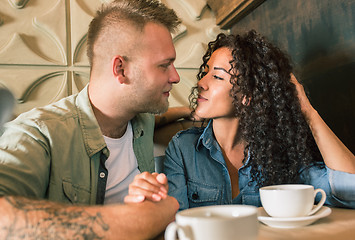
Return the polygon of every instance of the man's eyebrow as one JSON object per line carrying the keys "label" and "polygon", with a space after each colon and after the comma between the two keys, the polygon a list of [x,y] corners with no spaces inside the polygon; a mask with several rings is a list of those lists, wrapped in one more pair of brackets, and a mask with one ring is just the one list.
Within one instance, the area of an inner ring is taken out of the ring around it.
{"label": "man's eyebrow", "polygon": [[171,63],[175,61],[177,59],[175,58],[168,58],[161,61],[162,62],[166,62]]}
{"label": "man's eyebrow", "polygon": [[221,67],[214,67],[214,70],[221,70],[229,74],[230,75],[231,75],[228,71]]}

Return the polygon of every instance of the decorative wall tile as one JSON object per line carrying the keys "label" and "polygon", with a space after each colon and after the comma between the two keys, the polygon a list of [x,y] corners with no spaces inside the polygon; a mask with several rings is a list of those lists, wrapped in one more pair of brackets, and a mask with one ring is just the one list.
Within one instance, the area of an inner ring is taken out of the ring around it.
{"label": "decorative wall tile", "polygon": [[52,9],[40,16],[33,19],[33,25],[44,33],[50,39],[54,42],[58,49],[51,49],[51,51],[58,51],[57,55],[62,58],[55,59],[56,64],[60,64],[67,65],[66,54],[67,56],[67,42],[66,19],[66,14],[65,1],[57,0],[57,2]]}
{"label": "decorative wall tile", "polygon": [[28,1],[29,0],[8,0],[11,5],[15,8],[23,8],[26,4]]}
{"label": "decorative wall tile", "polygon": [[[15,113],[16,115],[31,108],[48,104],[58,100],[63,97],[79,92],[89,82],[89,65],[86,55],[86,33],[90,22],[100,4],[110,1],[109,0],[0,0],[0,85],[6,86],[14,93],[18,103]],[[173,35],[174,42],[177,52],[176,67],[181,78],[180,83],[174,86],[170,99],[170,106],[188,105],[188,97],[191,87],[195,85],[197,71],[208,42],[214,39],[220,31],[215,24],[215,17],[206,4],[206,0],[161,0],[175,10],[182,21],[179,31]]]}

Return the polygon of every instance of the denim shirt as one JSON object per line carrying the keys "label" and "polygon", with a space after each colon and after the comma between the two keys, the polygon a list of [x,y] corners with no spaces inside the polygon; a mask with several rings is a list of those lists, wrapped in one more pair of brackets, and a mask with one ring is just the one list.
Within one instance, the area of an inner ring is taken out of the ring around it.
{"label": "denim shirt", "polygon": [[[103,137],[99,126],[92,110],[86,86],[80,93],[70,96],[50,105],[32,110],[22,114],[16,119],[6,124],[0,137],[0,195],[17,195],[29,197],[42,198],[63,203],[102,204],[104,199],[107,176],[116,172],[108,172],[104,164],[110,154]],[[131,120],[133,132],[133,147],[140,171],[154,171],[153,141],[154,125],[154,115],[144,113],[138,115]]]}
{"label": "denim shirt", "polygon": [[[166,158],[164,164],[164,171],[168,178],[169,184],[169,194],[177,199],[180,205],[180,210],[201,206],[229,204],[240,204],[253,205],[259,207],[261,206],[258,187],[251,177],[251,167],[247,165],[252,156],[249,156],[246,162],[238,171],[239,179],[239,195],[233,199],[232,196],[230,176],[220,147],[214,136],[211,121],[210,121],[206,128],[193,128],[177,133],[170,142],[166,151]],[[326,192],[327,196],[326,204],[331,206],[355,208],[355,174],[351,174],[330,169],[322,163],[316,163],[313,165],[299,170],[299,183],[312,185],[316,188],[321,188]],[[320,201],[321,195],[317,194],[316,202]]]}

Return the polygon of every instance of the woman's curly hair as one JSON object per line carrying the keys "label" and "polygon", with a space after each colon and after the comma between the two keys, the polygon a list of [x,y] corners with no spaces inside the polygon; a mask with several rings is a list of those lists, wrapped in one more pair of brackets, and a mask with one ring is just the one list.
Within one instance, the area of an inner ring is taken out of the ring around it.
{"label": "woman's curly hair", "polygon": [[[220,48],[225,47],[231,50],[233,59],[230,63],[232,67],[229,71],[232,77],[230,81],[232,85],[231,93],[236,117],[240,119],[239,127],[240,135],[247,145],[244,151],[244,163],[250,154],[250,160],[247,165],[251,167],[252,181],[256,181],[259,187],[273,184],[292,183],[298,182],[298,174],[301,167],[307,166],[312,163],[322,161],[318,150],[311,132],[301,110],[295,86],[290,80],[292,69],[290,61],[287,55],[253,30],[243,35],[231,35],[219,34],[216,40],[209,43],[207,52],[203,57],[203,63],[200,67],[197,77],[199,81],[204,76],[207,63],[214,51]],[[195,109],[197,105],[198,88],[194,86],[189,98],[191,107]]]}

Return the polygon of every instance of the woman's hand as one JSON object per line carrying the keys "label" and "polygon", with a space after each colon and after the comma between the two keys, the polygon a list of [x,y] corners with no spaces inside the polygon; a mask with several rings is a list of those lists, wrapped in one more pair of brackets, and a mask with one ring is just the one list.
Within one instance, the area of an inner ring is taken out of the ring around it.
{"label": "woman's hand", "polygon": [[298,81],[295,76],[291,73],[291,81],[296,87],[297,93],[301,108],[301,110],[305,116],[308,121],[309,118],[309,116],[313,110],[314,112],[315,110],[312,106],[308,98],[305,93],[304,88]]}
{"label": "woman's hand", "polygon": [[155,173],[143,172],[135,177],[133,181],[129,186],[129,194],[125,197],[124,202],[127,203],[133,203],[142,202],[145,200],[155,201],[159,201],[167,197],[168,189],[168,183],[166,175],[162,173],[161,174]]}
{"label": "woman's hand", "polygon": [[316,110],[312,106],[309,101],[306,95],[303,87],[297,80],[293,74],[291,74],[291,81],[296,87],[298,97],[301,107],[301,109],[307,121],[316,143],[318,147],[326,165],[330,168],[334,170],[355,174],[355,156],[341,141],[332,131],[323,120]]}

